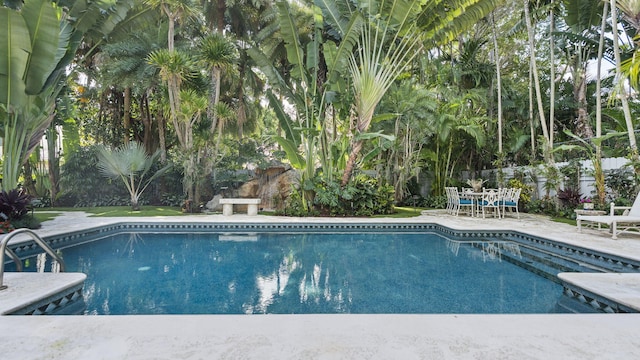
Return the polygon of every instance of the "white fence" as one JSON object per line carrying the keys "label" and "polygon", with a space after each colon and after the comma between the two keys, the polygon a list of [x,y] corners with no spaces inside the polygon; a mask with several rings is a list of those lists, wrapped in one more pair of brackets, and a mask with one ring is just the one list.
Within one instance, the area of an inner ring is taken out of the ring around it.
{"label": "white fence", "polygon": [[[505,179],[512,179],[516,171],[528,173],[534,172],[535,183],[528,183],[534,186],[534,192],[533,197],[538,198],[545,195],[546,191],[544,187],[547,179],[542,174],[542,165],[536,168],[528,167],[503,168]],[[584,196],[593,196],[595,193],[595,180],[593,176],[593,164],[591,160],[581,160],[579,172],[580,176],[580,193]],[[603,158],[602,163],[603,171],[619,169],[630,167],[628,158]],[[493,177],[492,173],[496,173],[496,169],[484,170],[481,173],[482,178],[488,178]],[[568,162],[555,163],[560,168],[568,165]],[[469,173],[463,173],[463,177],[468,178]],[[555,191],[550,192],[551,196],[555,195]]]}

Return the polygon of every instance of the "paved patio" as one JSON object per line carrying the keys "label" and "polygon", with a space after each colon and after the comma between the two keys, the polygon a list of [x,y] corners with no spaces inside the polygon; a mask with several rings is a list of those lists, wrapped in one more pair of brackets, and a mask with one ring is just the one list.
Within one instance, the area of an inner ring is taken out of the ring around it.
{"label": "paved patio", "polygon": [[[224,315],[74,316],[0,316],[0,354],[39,359],[372,359],[601,359],[636,358],[640,356],[640,314],[615,314],[487,315],[451,315]],[[578,233],[576,227],[549,221],[546,217],[523,214],[521,219],[485,219],[451,216],[437,209],[409,219],[367,219],[331,218],[330,222],[422,222],[437,223],[454,229],[502,229],[515,230],[640,260],[640,235],[623,235],[617,240],[611,240],[607,232],[590,229]],[[130,220],[133,218],[91,218],[82,213],[66,213],[55,220],[43,223],[40,235],[48,235]],[[138,218],[139,222],[175,221],[194,222],[321,222],[327,219],[235,215],[231,217],[216,215],[199,216]],[[623,293],[632,302],[640,298],[640,291],[636,279],[625,280],[632,289]],[[612,285],[605,281],[599,281],[599,286]]]}

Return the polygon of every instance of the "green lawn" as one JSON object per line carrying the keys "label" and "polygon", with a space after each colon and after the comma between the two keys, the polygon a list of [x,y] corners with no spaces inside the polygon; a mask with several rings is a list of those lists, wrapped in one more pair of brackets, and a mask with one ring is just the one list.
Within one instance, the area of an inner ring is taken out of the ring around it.
{"label": "green lawn", "polygon": [[62,211],[80,211],[85,212],[97,217],[133,217],[156,216],[179,216],[186,215],[182,212],[180,207],[147,206],[142,206],[140,211],[132,211],[130,206],[108,206],[107,207],[67,208],[61,208],[57,207],[53,208],[39,208],[34,211],[38,219],[42,216],[47,216],[53,213],[57,215]]}
{"label": "green lawn", "polygon": [[[52,208],[39,208],[35,210],[35,216],[40,222],[53,219],[63,211],[81,211],[92,214],[92,216],[101,217],[130,217],[163,216],[178,216],[189,215],[182,212],[181,208],[177,207],[149,206],[142,206],[141,210],[137,211],[132,211],[130,207],[124,206],[113,206],[109,207],[77,208],[62,208],[58,207]],[[378,215],[373,217],[409,218],[408,217],[420,216],[422,208],[401,207],[395,207],[395,213],[388,215]],[[262,215],[272,215],[272,212],[261,212]],[[194,216],[199,214],[190,214]]]}

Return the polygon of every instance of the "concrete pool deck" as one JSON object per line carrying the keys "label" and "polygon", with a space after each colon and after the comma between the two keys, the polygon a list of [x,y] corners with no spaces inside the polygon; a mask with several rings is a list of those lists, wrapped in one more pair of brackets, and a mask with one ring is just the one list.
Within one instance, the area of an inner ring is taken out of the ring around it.
{"label": "concrete pool deck", "polygon": [[[607,359],[640,357],[640,314],[451,315],[159,315],[137,316],[0,316],[0,354],[9,356],[13,353],[31,359],[374,359]],[[428,211],[417,217],[401,219],[294,218],[236,215],[232,216],[208,215],[171,217],[135,218],[135,222],[252,222],[282,223],[325,222],[354,222],[435,223],[455,229],[486,230],[514,230],[629,258],[640,260],[640,234],[626,234],[613,241],[605,230],[585,229],[580,234],[574,226],[552,222],[545,217],[522,214],[521,219],[484,219],[451,216],[442,211]],[[131,222],[134,218],[93,218],[83,213],[66,213],[52,221],[45,222],[38,233],[45,236],[121,222]],[[576,279],[603,288],[609,286],[631,303],[637,303],[640,298],[639,278],[625,277],[624,281]]]}

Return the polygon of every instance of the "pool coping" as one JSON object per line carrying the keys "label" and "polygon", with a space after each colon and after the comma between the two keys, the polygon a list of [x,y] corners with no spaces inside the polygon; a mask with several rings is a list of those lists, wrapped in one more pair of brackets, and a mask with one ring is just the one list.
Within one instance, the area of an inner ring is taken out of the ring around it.
{"label": "pool coping", "polygon": [[41,315],[54,314],[59,310],[78,299],[82,296],[82,287],[87,276],[83,273],[40,273],[18,272],[6,272],[4,276],[4,284],[8,286],[5,290],[0,291],[0,315]]}
{"label": "pool coping", "polygon": [[[5,330],[0,338],[0,349],[29,348],[35,359],[69,359],[86,358],[119,359],[179,358],[192,359],[212,358],[247,359],[387,359],[453,358],[460,359],[547,359],[551,358],[586,359],[630,358],[640,356],[640,339],[632,334],[640,333],[640,314],[609,314],[465,315],[457,314],[443,315],[417,314],[413,315],[267,315],[263,316],[229,315],[75,316],[0,316],[0,329]],[[518,231],[614,254],[636,260],[640,259],[640,237],[628,236],[613,242],[606,233],[588,230],[578,233],[572,226],[550,222],[546,218],[521,216],[522,220],[487,220],[448,216],[442,211],[434,211],[416,218],[402,219],[398,222],[435,222],[454,229],[518,229]],[[44,236],[123,221],[135,221],[141,223],[161,221],[203,221],[224,222],[232,219],[214,215],[187,217],[178,220],[173,217],[92,219],[73,214],[67,218],[44,224],[40,233]],[[233,221],[298,222],[311,220],[296,218],[250,217],[234,214]],[[351,222],[364,220],[351,218],[337,219],[331,218],[327,221]],[[395,222],[399,219],[371,219],[371,221]],[[313,223],[328,219],[311,219]]]}

